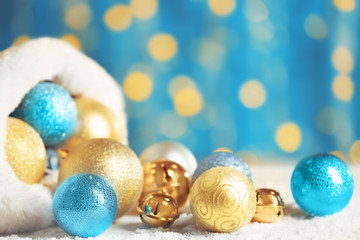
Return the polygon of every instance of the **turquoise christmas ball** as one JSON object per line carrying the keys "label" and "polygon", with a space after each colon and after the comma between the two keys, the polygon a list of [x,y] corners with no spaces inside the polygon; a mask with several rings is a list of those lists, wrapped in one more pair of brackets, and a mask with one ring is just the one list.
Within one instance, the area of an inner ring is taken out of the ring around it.
{"label": "turquoise christmas ball", "polygon": [[71,177],[62,183],[57,190],[53,199],[53,213],[56,221],[61,228],[70,235],[84,237],[94,237],[102,233],[111,226],[116,216],[117,210],[117,200],[115,192],[108,182],[101,177],[91,174],[80,174]]}
{"label": "turquoise christmas ball", "polygon": [[350,202],[354,189],[354,183],[352,173],[346,164],[339,158],[331,154],[326,153],[324,154],[317,154],[304,159],[298,163],[291,177],[291,190],[294,198],[298,205],[306,212],[315,216],[320,216],[329,215],[340,211]]}
{"label": "turquoise christmas ball", "polygon": [[249,167],[246,162],[236,155],[232,153],[226,152],[215,152],[208,156],[199,163],[193,175],[192,181],[195,182],[196,179],[204,172],[212,168],[217,167],[230,167],[235,169],[238,170],[244,174],[251,180],[252,180],[252,176]]}
{"label": "turquoise christmas ball", "polygon": [[77,111],[75,103],[70,94],[62,87],[56,84],[48,82],[42,82],[33,87],[25,96],[18,107],[11,115],[12,116],[23,120],[33,127],[41,136],[46,146],[54,146],[66,140],[75,130],[77,122]]}

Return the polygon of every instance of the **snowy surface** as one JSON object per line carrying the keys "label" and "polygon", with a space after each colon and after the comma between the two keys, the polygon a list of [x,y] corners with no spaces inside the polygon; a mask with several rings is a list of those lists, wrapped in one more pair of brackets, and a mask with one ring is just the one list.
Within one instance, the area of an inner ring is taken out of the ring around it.
{"label": "snowy surface", "polygon": [[[266,187],[276,189],[282,194],[287,206],[286,215],[278,223],[268,224],[251,223],[236,232],[229,234],[211,233],[196,227],[192,217],[187,208],[171,229],[149,229],[144,227],[138,216],[126,216],[121,218],[104,233],[97,237],[100,239],[131,239],[140,240],[151,239],[155,240],[166,239],[222,239],[226,240],[235,239],[247,239],[245,240],[257,239],[360,239],[360,166],[350,166],[354,176],[355,184],[355,191],[352,199],[349,205],[340,213],[326,217],[317,217],[313,218],[303,213],[296,205],[291,195],[290,186],[290,179],[294,166],[292,165],[268,165],[251,166],[254,182],[257,188],[261,188]],[[19,235],[5,236],[3,237],[10,239],[75,239],[65,233],[59,227],[52,227],[37,232]]]}

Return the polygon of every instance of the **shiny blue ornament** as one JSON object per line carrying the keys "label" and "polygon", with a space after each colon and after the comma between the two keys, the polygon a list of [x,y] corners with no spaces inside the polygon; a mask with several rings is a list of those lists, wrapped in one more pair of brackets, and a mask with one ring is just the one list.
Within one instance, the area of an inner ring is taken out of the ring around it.
{"label": "shiny blue ornament", "polygon": [[239,157],[236,155],[232,153],[226,152],[215,152],[210,155],[201,161],[198,165],[193,175],[192,181],[195,182],[196,179],[204,172],[212,168],[221,166],[224,167],[230,167],[238,170],[244,174],[251,180],[252,180],[252,176],[249,168],[245,161],[244,161]]}
{"label": "shiny blue ornament", "polygon": [[60,162],[61,159],[57,151],[53,149],[46,149],[47,160],[46,167],[46,168],[54,171],[58,171],[59,170]]}
{"label": "shiny blue ornament", "polygon": [[77,120],[77,110],[75,102],[69,93],[62,87],[56,84],[48,82],[43,82],[38,84],[27,93],[18,107],[11,115],[12,116],[23,120],[32,126],[41,136],[46,146],[54,146],[64,141],[75,131]]}
{"label": "shiny blue ornament", "polygon": [[326,153],[324,154],[318,154],[304,159],[298,163],[292,175],[291,182],[291,190],[294,198],[298,205],[306,212],[315,216],[320,216],[329,215],[341,211],[349,202],[353,194],[354,188],[354,183],[352,173],[346,164],[339,158],[331,154]]}
{"label": "shiny blue ornament", "polygon": [[53,211],[55,219],[61,228],[70,235],[84,237],[94,237],[102,233],[111,226],[116,216],[117,210],[117,201],[115,192],[108,182],[96,175],[90,174],[80,174],[71,177],[62,183],[57,190],[53,199]]}

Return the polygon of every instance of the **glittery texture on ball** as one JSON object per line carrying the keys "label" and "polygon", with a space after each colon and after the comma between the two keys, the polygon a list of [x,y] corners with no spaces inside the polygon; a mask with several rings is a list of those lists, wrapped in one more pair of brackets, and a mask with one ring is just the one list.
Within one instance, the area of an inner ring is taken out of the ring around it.
{"label": "glittery texture on ball", "polygon": [[298,205],[306,212],[312,215],[319,216],[329,215],[341,211],[349,202],[352,196],[354,189],[354,185],[352,173],[346,164],[339,158],[331,154],[326,153],[322,154],[314,155],[304,159],[298,163],[292,175],[291,182],[291,190],[294,198]]}
{"label": "glittery texture on ball", "polygon": [[158,192],[165,193],[169,194],[172,198],[174,198],[179,208],[180,209],[187,201],[189,195],[191,182],[190,175],[182,166],[175,162],[167,160],[157,160],[143,165],[144,177],[144,182],[141,199],[151,192]]}
{"label": "glittery texture on ball", "polygon": [[46,168],[51,170],[58,171],[60,165],[61,159],[58,152],[53,149],[46,149],[46,150],[47,159]]}
{"label": "glittery texture on ball", "polygon": [[178,208],[176,202],[172,197],[167,194],[161,193],[155,192],[157,193],[151,193],[145,196],[140,202],[137,208],[141,218],[142,222],[146,225],[152,227],[170,227],[179,216],[178,213]]}
{"label": "glittery texture on ball", "polygon": [[85,140],[96,138],[110,138],[116,140],[121,141],[121,137],[120,120],[115,116],[111,110],[104,105],[92,99],[80,96],[80,97],[75,98],[75,101],[78,113],[78,127],[75,134],[74,134],[63,143],[61,147],[63,149],[71,150],[71,149]]}
{"label": "glittery texture on ball", "polygon": [[227,167],[215,167],[206,171],[198,177],[191,189],[190,196],[190,208],[195,218],[196,223],[208,230],[218,232],[233,232],[251,221],[256,209],[256,196],[253,184],[246,175],[233,168]]}
{"label": "glittery texture on ball", "polygon": [[284,215],[284,211],[285,205],[281,196],[280,193],[275,190],[271,189],[263,188],[261,189],[257,189],[256,192],[257,204],[256,211],[254,215],[252,220],[253,222],[272,223],[277,221]]}
{"label": "glittery texture on ball", "polygon": [[88,174],[79,174],[68,179],[59,186],[54,196],[53,203],[53,213],[56,221],[61,228],[66,232],[71,235],[83,237],[94,237],[102,233],[110,227],[115,218],[117,209],[117,202],[115,192],[108,182],[96,175]]}
{"label": "glittery texture on ball", "polygon": [[204,172],[212,168],[221,166],[224,167],[230,167],[235,169],[238,170],[244,174],[251,180],[252,180],[252,178],[250,170],[246,162],[236,155],[232,153],[226,152],[215,152],[210,155],[201,161],[198,165],[193,176],[193,182]]}
{"label": "glittery texture on ball", "polygon": [[170,160],[179,164],[185,168],[191,176],[193,174],[197,166],[197,162],[195,157],[189,149],[183,145],[179,143],[170,141],[161,142],[155,143],[146,148],[141,155],[140,158],[141,163],[143,164],[157,160],[163,159]]}
{"label": "glittery texture on ball", "polygon": [[18,107],[12,114],[12,116],[23,120],[32,126],[41,136],[46,146],[53,146],[62,142],[74,132],[77,120],[77,112],[75,103],[70,94],[63,88],[57,84],[46,82],[42,82],[35,86],[27,93]]}
{"label": "glittery texture on ball", "polygon": [[117,196],[118,208],[118,212],[117,216],[120,217],[135,207],[142,191],[143,181],[143,171],[139,160],[133,151],[128,147],[115,140],[109,139],[91,139],[84,142],[72,149],[67,156],[62,162],[59,171],[59,183],[74,175],[82,173],[90,173],[99,175],[105,178],[113,187]]}
{"label": "glittery texture on ball", "polygon": [[18,119],[9,117],[7,121],[7,131],[5,147],[6,159],[9,164],[12,168],[14,172],[20,180],[30,184],[35,183],[39,183],[43,176],[45,171],[46,163],[46,153],[44,144],[41,138],[37,132],[29,125],[23,121]]}

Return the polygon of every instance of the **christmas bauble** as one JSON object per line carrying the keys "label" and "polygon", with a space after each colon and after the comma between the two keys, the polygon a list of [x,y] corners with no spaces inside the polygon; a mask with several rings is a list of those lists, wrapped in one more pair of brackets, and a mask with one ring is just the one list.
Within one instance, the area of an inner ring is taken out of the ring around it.
{"label": "christmas bauble", "polygon": [[170,227],[179,216],[178,213],[178,208],[176,202],[172,197],[167,194],[155,192],[147,195],[141,200],[137,208],[141,218],[142,222],[146,225],[152,227]]}
{"label": "christmas bauble", "polygon": [[236,230],[248,223],[252,218],[256,209],[256,196],[253,184],[248,177],[236,169],[228,167],[215,167],[206,171],[198,177],[191,189],[190,196],[190,208],[197,224],[210,231],[219,232],[231,232]]}
{"label": "christmas bauble", "polygon": [[291,190],[294,198],[298,205],[306,212],[312,215],[321,216],[332,214],[341,211],[349,202],[353,194],[354,188],[354,183],[352,173],[346,164],[339,158],[331,154],[326,153],[324,154],[317,154],[304,159],[298,163],[292,175],[291,182]]}
{"label": "christmas bauble", "polygon": [[29,125],[23,121],[18,119],[9,117],[7,121],[7,131],[5,147],[7,161],[12,168],[14,172],[20,180],[30,184],[35,183],[39,183],[43,176],[45,171],[46,163],[46,153],[44,144],[41,138],[37,132]]}
{"label": "christmas bauble", "polygon": [[64,149],[71,150],[71,149],[85,140],[96,138],[109,138],[120,141],[121,139],[121,134],[120,123],[119,119],[115,116],[111,110],[101,103],[86,97],[76,97],[75,101],[78,113],[78,124],[76,132],[62,144],[61,148]]}
{"label": "christmas bauble", "polygon": [[84,142],[72,149],[67,156],[62,162],[59,171],[59,183],[74,175],[82,173],[89,173],[96,174],[105,178],[113,187],[117,195],[118,209],[118,217],[123,215],[135,207],[142,191],[143,181],[143,171],[139,160],[133,151],[128,147],[115,140],[109,139],[91,139]]}
{"label": "christmas bauble", "polygon": [[275,190],[271,189],[264,188],[260,189],[257,189],[256,192],[257,204],[256,211],[253,217],[252,221],[257,222],[268,223],[272,223],[277,221],[284,215],[284,211],[285,205],[281,196],[280,193]]}
{"label": "christmas bauble", "polygon": [[140,160],[142,164],[156,160],[163,159],[170,160],[179,164],[185,168],[191,176],[195,170],[197,166],[197,162],[193,154],[188,148],[181,144],[176,142],[168,141],[161,142],[155,143],[146,148],[141,155]]}
{"label": "christmas bauble", "polygon": [[96,175],[90,174],[80,174],[72,177],[63,182],[59,187],[56,192],[53,199],[53,213],[56,221],[61,228],[70,235],[78,236],[86,238],[90,237],[94,237],[100,234],[110,227],[116,217],[117,205],[116,195],[111,185],[102,178]]}
{"label": "christmas bauble", "polygon": [[251,173],[249,168],[245,161],[244,161],[239,157],[236,155],[232,153],[226,152],[214,152],[199,163],[196,169],[192,179],[193,182],[204,172],[214,167],[231,167],[237,170],[238,170],[244,174],[251,180],[252,180]]}
{"label": "christmas bauble", "polygon": [[159,192],[169,194],[173,198],[174,198],[179,208],[180,209],[186,202],[188,198],[190,190],[190,175],[182,166],[175,162],[167,160],[157,160],[143,165],[144,177],[144,183],[142,193],[142,198],[148,194],[154,192]]}
{"label": "christmas bauble", "polygon": [[75,103],[70,94],[62,87],[56,84],[48,82],[42,82],[31,89],[25,96],[18,107],[12,114],[12,116],[22,119],[34,128],[41,136],[46,146],[53,146],[62,142],[74,132],[77,120],[77,111]]}

